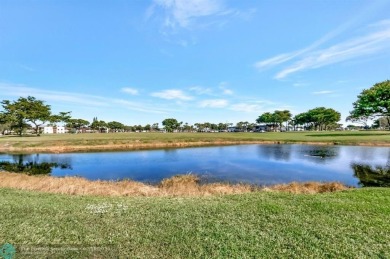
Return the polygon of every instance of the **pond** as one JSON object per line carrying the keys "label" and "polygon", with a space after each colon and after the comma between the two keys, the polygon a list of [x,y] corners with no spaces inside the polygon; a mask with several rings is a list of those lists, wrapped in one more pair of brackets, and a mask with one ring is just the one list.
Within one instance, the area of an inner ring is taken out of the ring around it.
{"label": "pond", "polygon": [[[117,152],[42,154],[17,155],[11,154],[0,154],[0,161],[20,164],[25,163],[51,163],[61,166],[53,166],[51,176],[79,176],[93,180],[114,180],[129,179],[149,183],[156,183],[173,175],[190,173],[199,175],[204,182],[227,182],[236,183],[241,182],[262,185],[270,185],[295,181],[323,181],[338,181],[350,186],[356,186],[369,185],[367,181],[375,182],[388,180],[390,160],[390,148],[382,147],[334,146],[292,145],[252,145],[242,145],[152,150]],[[384,173],[385,177],[371,177],[372,172],[377,173]]]}

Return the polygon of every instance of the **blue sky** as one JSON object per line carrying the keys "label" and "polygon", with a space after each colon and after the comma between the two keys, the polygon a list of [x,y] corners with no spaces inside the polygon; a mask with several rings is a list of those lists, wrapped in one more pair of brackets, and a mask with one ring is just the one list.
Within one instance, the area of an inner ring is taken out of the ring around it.
{"label": "blue sky", "polygon": [[124,0],[102,1],[90,0],[44,1],[0,0],[0,99],[16,100],[20,96],[32,95],[50,104],[54,112],[72,111],[72,116],[92,121],[93,116],[109,122],[115,120],[130,125],[160,123],[163,119],[172,117],[184,122],[223,122],[254,121],[262,113],[286,108],[295,114],[320,106],[330,107],[340,111],[344,120],[362,89],[369,88],[375,83],[390,79],[390,0],[351,0],[345,1],[281,0],[275,1],[263,0]]}

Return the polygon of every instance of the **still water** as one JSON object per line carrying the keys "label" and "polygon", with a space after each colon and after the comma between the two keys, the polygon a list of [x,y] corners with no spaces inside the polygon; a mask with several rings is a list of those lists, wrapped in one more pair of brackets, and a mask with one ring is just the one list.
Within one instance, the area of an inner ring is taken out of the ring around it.
{"label": "still water", "polygon": [[294,145],[235,145],[231,146],[205,147],[115,152],[51,154],[32,154],[26,155],[0,154],[0,161],[6,161],[14,163],[40,162],[57,163],[63,165],[52,169],[51,176],[79,176],[93,180],[99,179],[106,180],[112,180],[131,179],[148,183],[156,183],[173,175],[193,173],[201,176],[204,181],[211,182],[219,181],[236,183],[241,182],[263,185],[268,185],[298,181],[338,181],[351,186],[361,186],[360,180],[355,173],[360,170],[360,174],[366,174],[366,171],[389,168],[390,162],[390,148],[382,147],[328,146]]}

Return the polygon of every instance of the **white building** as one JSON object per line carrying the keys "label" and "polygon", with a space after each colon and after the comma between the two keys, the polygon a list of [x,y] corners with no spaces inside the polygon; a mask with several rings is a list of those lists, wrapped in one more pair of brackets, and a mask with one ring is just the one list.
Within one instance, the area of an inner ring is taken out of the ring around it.
{"label": "white building", "polygon": [[43,129],[43,133],[46,134],[61,134],[66,133],[66,131],[65,127],[61,126],[45,126]]}
{"label": "white building", "polygon": [[43,134],[53,134],[54,131],[52,126],[45,126],[43,129]]}

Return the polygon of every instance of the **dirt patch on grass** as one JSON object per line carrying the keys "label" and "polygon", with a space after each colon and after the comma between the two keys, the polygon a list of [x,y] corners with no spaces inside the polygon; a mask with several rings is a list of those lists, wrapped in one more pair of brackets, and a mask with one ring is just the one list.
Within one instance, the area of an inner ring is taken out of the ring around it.
{"label": "dirt patch on grass", "polygon": [[70,177],[30,176],[25,174],[4,172],[0,172],[0,187],[10,188],[51,193],[74,195],[122,196],[205,196],[231,194],[237,194],[264,191],[277,191],[293,193],[311,193],[309,194],[339,191],[349,189],[340,183],[330,182],[332,183],[317,183],[313,182],[305,183],[295,183],[280,185],[264,188],[247,184],[225,184],[221,183],[201,184],[199,178],[194,175],[183,175],[175,176],[163,180],[159,185],[155,186],[129,180],[117,181],[90,181],[86,179],[78,177]]}

